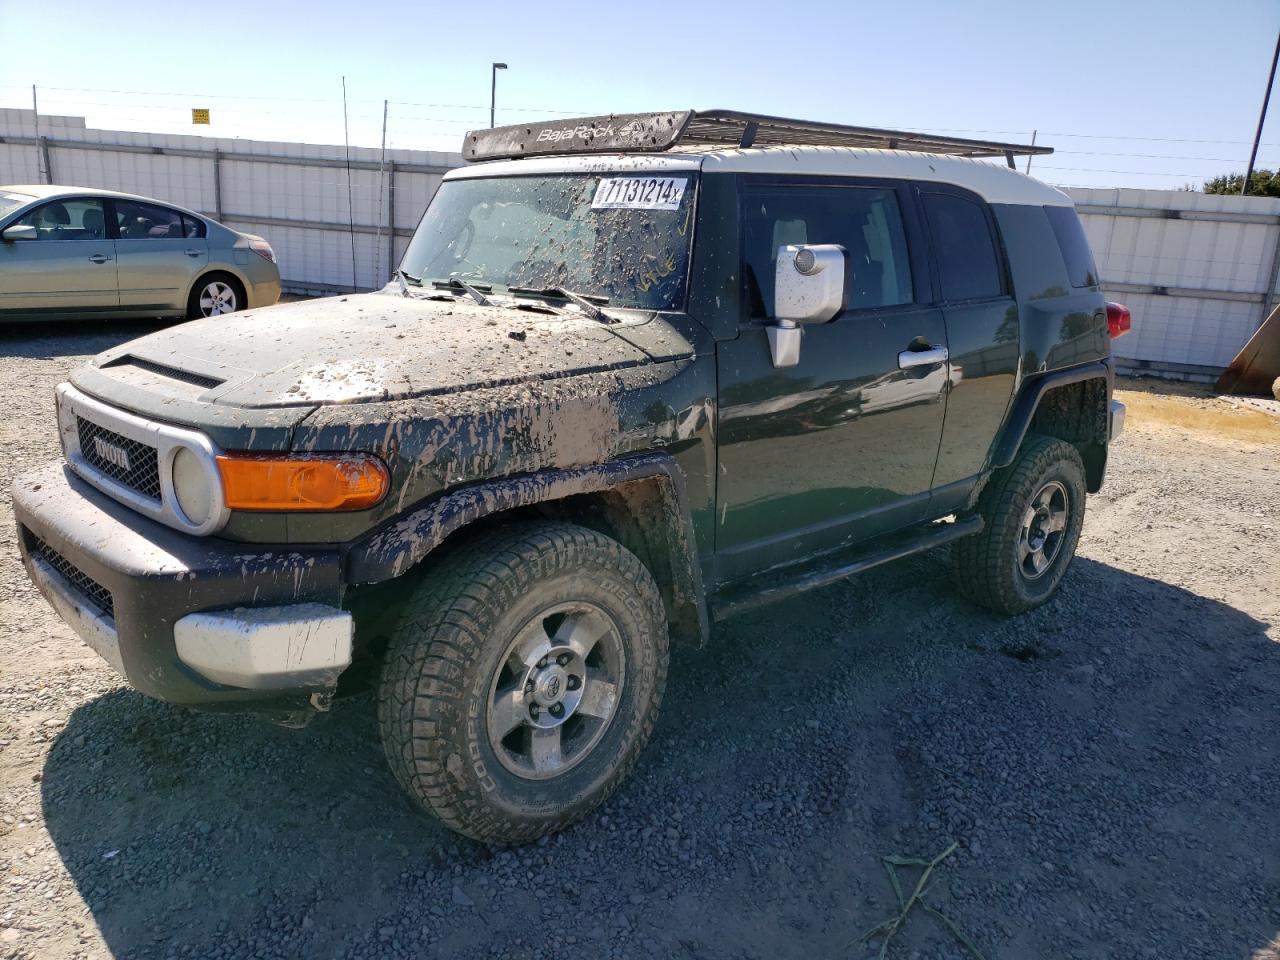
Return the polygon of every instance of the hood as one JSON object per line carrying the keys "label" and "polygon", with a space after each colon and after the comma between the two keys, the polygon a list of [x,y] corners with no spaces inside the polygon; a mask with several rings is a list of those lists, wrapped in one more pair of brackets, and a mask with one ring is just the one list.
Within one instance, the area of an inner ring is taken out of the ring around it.
{"label": "hood", "polygon": [[604,325],[570,309],[553,312],[534,300],[524,308],[477,305],[468,300],[441,300],[376,293],[300,302],[190,322],[143,337],[100,355],[94,362],[95,383],[108,376],[138,388],[167,389],[190,400],[250,410],[403,399],[620,369],[694,353],[687,340],[662,320],[651,313],[613,325]]}

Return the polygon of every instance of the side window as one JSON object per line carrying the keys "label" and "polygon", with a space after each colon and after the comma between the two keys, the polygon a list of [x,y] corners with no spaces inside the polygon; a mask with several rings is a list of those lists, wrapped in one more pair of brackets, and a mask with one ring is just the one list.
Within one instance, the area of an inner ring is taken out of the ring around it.
{"label": "side window", "polygon": [[748,301],[751,317],[765,317],[773,301],[776,254],[780,245],[840,243],[849,254],[849,309],[882,307],[910,303],[914,298],[905,233],[896,192],[886,188],[799,185],[748,187],[744,195],[743,224],[743,273],[748,289]]}
{"label": "side window", "polygon": [[63,240],[101,240],[106,238],[104,210],[102,200],[89,198],[57,200],[42,205],[16,222],[36,227],[38,239],[54,241]]}
{"label": "side window", "polygon": [[182,215],[183,232],[185,237],[189,239],[205,238],[206,234],[206,228],[203,222],[186,214]]}
{"label": "side window", "polygon": [[922,200],[931,231],[933,246],[939,268],[943,298],[948,301],[996,298],[1005,293],[999,257],[986,210],[980,203],[952,194],[922,193]]}
{"label": "side window", "polygon": [[182,239],[185,235],[182,215],[170,209],[151,204],[127,200],[117,199],[113,201],[117,221],[118,235],[120,239]]}
{"label": "side window", "polygon": [[1052,206],[1044,208],[1060,248],[1071,285],[1075,287],[1090,287],[1098,284],[1097,272],[1090,247],[1077,213],[1073,208]]}

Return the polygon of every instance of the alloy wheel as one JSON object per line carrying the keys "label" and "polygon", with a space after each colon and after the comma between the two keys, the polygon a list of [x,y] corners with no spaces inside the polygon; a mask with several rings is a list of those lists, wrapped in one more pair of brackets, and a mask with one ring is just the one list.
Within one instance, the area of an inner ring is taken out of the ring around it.
{"label": "alloy wheel", "polygon": [[1031,499],[1024,515],[1017,546],[1017,561],[1020,572],[1027,580],[1036,580],[1046,572],[1057,558],[1065,538],[1070,506],[1069,494],[1064,484],[1055,479],[1044,484]]}
{"label": "alloy wheel", "polygon": [[201,314],[206,317],[232,313],[239,309],[235,290],[228,283],[221,281],[211,281],[202,290],[198,301]]}
{"label": "alloy wheel", "polygon": [[603,610],[589,603],[560,604],[534,617],[517,634],[500,661],[490,687],[486,721],[490,745],[505,768],[525,779],[546,779],[560,775],[584,759],[601,738],[616,713],[624,681],[625,655],[619,628]]}

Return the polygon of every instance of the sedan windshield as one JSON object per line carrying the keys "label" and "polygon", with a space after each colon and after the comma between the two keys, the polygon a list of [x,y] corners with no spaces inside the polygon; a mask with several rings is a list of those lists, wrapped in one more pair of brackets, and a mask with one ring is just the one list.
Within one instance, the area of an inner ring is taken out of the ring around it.
{"label": "sedan windshield", "polygon": [[35,198],[31,196],[17,193],[5,192],[0,188],[0,218],[11,212],[20,206],[32,202]]}
{"label": "sedan windshield", "polygon": [[488,292],[569,290],[614,306],[676,311],[683,307],[690,244],[694,183],[691,173],[568,175],[460,179],[443,182],[407,249],[401,268],[405,274],[424,283],[457,277]]}

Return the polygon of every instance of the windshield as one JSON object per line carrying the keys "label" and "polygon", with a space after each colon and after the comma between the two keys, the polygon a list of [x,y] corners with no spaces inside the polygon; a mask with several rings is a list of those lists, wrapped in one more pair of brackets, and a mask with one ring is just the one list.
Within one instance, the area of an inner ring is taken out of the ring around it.
{"label": "windshield", "polygon": [[0,191],[0,219],[18,207],[31,202],[35,198],[31,196],[17,193],[6,192]]}
{"label": "windshield", "polygon": [[654,174],[553,175],[450,180],[442,183],[409,245],[400,269],[407,275],[424,283],[457,277],[494,293],[518,287],[542,291],[559,286],[585,296],[606,299],[609,305],[659,310],[682,310],[689,253],[694,186],[693,174],[665,172]]}

